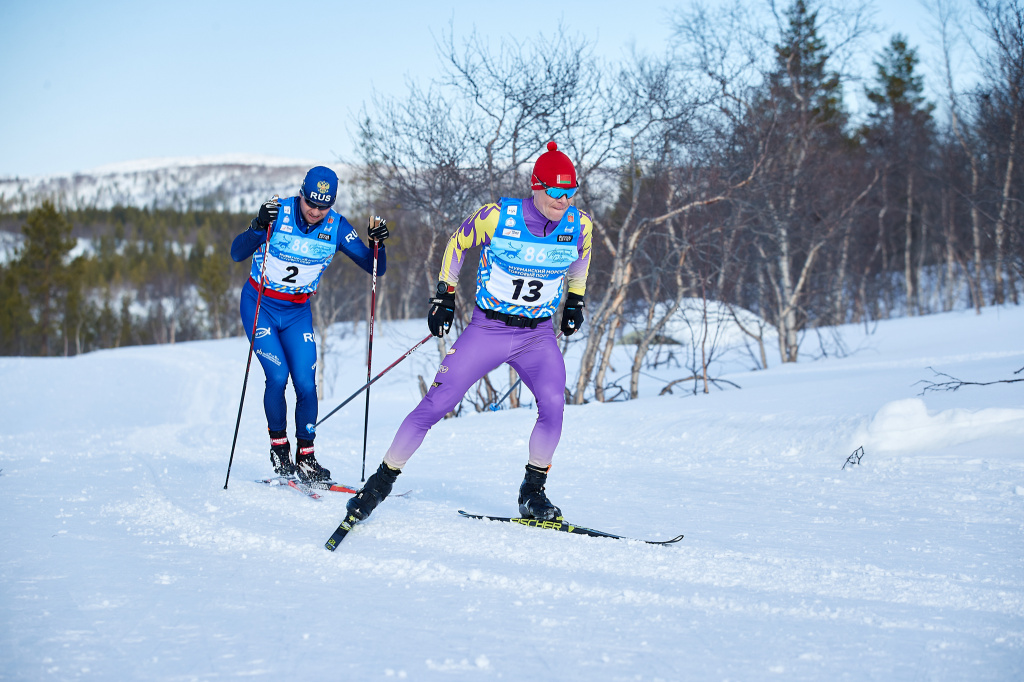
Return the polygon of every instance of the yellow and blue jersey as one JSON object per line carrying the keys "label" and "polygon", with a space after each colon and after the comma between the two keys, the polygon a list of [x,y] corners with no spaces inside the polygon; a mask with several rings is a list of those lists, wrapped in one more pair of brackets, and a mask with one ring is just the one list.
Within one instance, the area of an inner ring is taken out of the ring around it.
{"label": "yellow and blue jersey", "polygon": [[476,304],[483,309],[532,318],[551,317],[562,296],[564,279],[571,292],[584,296],[589,265],[593,229],[590,215],[570,206],[556,225],[547,219],[535,208],[532,199],[503,199],[497,204],[487,204],[468,217],[448,241],[438,280],[457,283],[466,249],[483,245],[477,275]]}

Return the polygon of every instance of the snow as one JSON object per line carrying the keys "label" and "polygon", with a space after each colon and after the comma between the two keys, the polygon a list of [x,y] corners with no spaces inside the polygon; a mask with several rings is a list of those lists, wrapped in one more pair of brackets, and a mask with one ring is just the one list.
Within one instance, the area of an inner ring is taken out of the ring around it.
{"label": "snow", "polygon": [[99,166],[84,172],[84,174],[99,175],[109,175],[201,166],[216,166],[231,165],[277,167],[303,167],[308,168],[318,165],[334,166],[335,162],[329,161],[280,157],[266,155],[238,153],[240,154],[207,155],[190,157],[162,157],[127,161]]}
{"label": "snow", "polygon": [[[1024,675],[1024,383],[964,387],[955,392],[921,392],[937,370],[971,382],[1004,379],[1024,365],[1024,308],[991,308],[878,323],[835,330],[849,353],[751,373],[743,353],[721,354],[718,371],[742,388],[658,396],[661,386],[687,372],[665,366],[645,373],[638,401],[570,406],[547,492],[573,522],[629,537],[685,540],[669,547],[578,536],[460,518],[456,510],[513,516],[534,410],[476,413],[437,424],[395,485],[409,496],[390,498],[332,554],[322,545],[341,518],[347,495],[327,492],[321,502],[252,481],[269,473],[260,365],[253,363],[228,490],[223,488],[248,346],[242,338],[117,349],[71,358],[0,358],[4,427],[0,433],[0,678],[186,680],[223,678],[473,680],[1013,680]],[[374,385],[366,471],[374,470],[402,418],[418,401],[417,374],[429,381],[440,356],[431,342]],[[363,402],[360,398],[320,426],[317,455],[342,484],[360,481]],[[365,380],[365,338],[359,332],[331,339],[337,376],[320,408],[324,415]],[[383,368],[427,333],[420,320],[376,326],[374,365]],[[582,344],[573,339],[567,365],[572,371]],[[861,465],[842,465],[862,445]],[[616,365],[625,369],[630,346],[622,346]]]}
{"label": "snow", "polygon": [[[716,343],[722,346],[737,347],[754,342],[748,335],[744,333],[743,327],[751,333],[757,333],[764,328],[765,344],[768,348],[778,348],[778,338],[774,328],[767,326],[767,322],[750,311],[718,302],[694,298],[688,298],[683,300],[678,309],[665,325],[661,334],[681,344],[700,346],[705,335],[709,343]],[[667,309],[666,304],[657,304],[655,307],[654,324],[663,318]],[[643,332],[645,319],[640,319],[628,326],[629,330]],[[743,328],[736,324],[735,319],[739,320]],[[707,329],[703,328],[706,319]],[[641,314],[646,315],[646,309]]]}
{"label": "snow", "polygon": [[4,266],[14,259],[23,241],[23,235],[16,234],[0,230],[0,266]]}
{"label": "snow", "polygon": [[341,182],[336,206],[344,212],[351,206],[352,192],[348,184],[354,173],[353,168],[337,163],[254,155],[234,155],[144,159],[103,166],[87,172],[26,178],[0,176],[0,209],[9,212],[30,211],[46,200],[54,201],[60,209],[109,209],[115,206],[132,206],[141,208],[182,210],[186,208],[251,213],[271,195],[295,196],[308,169],[314,165],[326,165],[338,172]]}

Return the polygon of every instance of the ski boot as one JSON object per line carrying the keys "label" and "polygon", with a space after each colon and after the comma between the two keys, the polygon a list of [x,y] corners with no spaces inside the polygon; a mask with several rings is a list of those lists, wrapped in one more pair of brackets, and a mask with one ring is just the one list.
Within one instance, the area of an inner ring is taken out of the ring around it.
{"label": "ski boot", "polygon": [[308,483],[313,483],[331,480],[331,476],[330,471],[320,465],[315,458],[313,441],[300,439],[297,441],[298,451],[296,458],[295,472],[302,481]]}
{"label": "ski boot", "polygon": [[290,455],[290,447],[286,432],[280,431],[278,432],[270,432],[271,444],[270,457],[273,469],[280,476],[291,477],[294,473],[294,466],[292,463]]}
{"label": "ski boot", "polygon": [[361,490],[350,499],[347,504],[347,510],[349,515],[354,517],[359,521],[365,520],[380,503],[391,493],[394,483],[401,471],[400,469],[394,469],[382,462],[375,473],[370,476]]}
{"label": "ski boot", "polygon": [[544,486],[546,482],[548,469],[543,469],[527,463],[525,477],[519,491],[519,511],[522,517],[527,519],[556,520],[562,516],[561,510],[550,502],[544,491]]}

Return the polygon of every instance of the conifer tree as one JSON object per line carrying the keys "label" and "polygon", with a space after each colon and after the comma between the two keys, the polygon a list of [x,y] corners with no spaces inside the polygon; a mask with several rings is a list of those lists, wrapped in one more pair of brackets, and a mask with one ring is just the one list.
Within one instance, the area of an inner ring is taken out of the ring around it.
{"label": "conifer tree", "polygon": [[768,75],[771,97],[782,105],[780,113],[794,115],[803,126],[827,130],[834,133],[841,132],[846,120],[842,97],[842,88],[839,75],[827,67],[830,55],[826,42],[818,33],[818,13],[809,8],[805,0],[796,0],[785,12],[787,24],[778,44],[775,45],[776,69]]}
{"label": "conifer tree", "polygon": [[26,352],[26,337],[33,322],[21,293],[16,269],[13,265],[9,267],[0,266],[0,355],[20,355]]}
{"label": "conifer tree", "polygon": [[863,188],[849,153],[851,145],[846,135],[847,120],[840,77],[829,65],[830,53],[825,39],[819,35],[818,15],[805,0],[795,0],[784,13],[772,64],[744,122],[736,131],[747,156],[764,155],[761,171],[750,185],[747,209],[751,224],[750,236],[757,262],[761,311],[778,329],[781,361],[797,361],[800,333],[816,316],[819,323],[835,310],[842,311],[841,300],[828,305],[813,305],[814,299],[828,300],[829,277],[841,280],[845,271],[844,252],[850,213],[859,201]]}
{"label": "conifer tree", "polygon": [[19,287],[28,303],[33,322],[32,332],[35,348],[30,348],[28,352],[49,355],[58,350],[57,344],[62,334],[66,301],[72,288],[81,286],[67,258],[76,242],[70,237],[72,226],[50,201],[46,201],[38,208],[30,212],[22,231],[26,238],[15,265]]}
{"label": "conifer tree", "polygon": [[875,61],[876,73],[873,86],[866,88],[865,93],[872,107],[868,114],[868,123],[860,129],[870,157],[881,173],[878,206],[878,228],[874,249],[864,267],[865,274],[874,267],[873,261],[880,258],[879,270],[888,270],[895,264],[889,262],[891,254],[902,253],[906,311],[912,315],[919,307],[919,259],[914,259],[915,253],[923,255],[922,239],[915,227],[921,193],[919,176],[934,138],[932,115],[934,107],[924,97],[923,77],[916,72],[918,60],[915,49],[910,48],[902,35],[896,33]]}
{"label": "conifer tree", "polygon": [[924,96],[923,77],[915,71],[919,60],[915,50],[909,47],[905,37],[896,33],[874,63],[876,71],[874,87],[866,88],[867,99],[875,106],[868,114],[870,123],[864,128],[868,132],[887,132],[891,136],[917,132],[929,124],[934,105],[928,103]]}
{"label": "conifer tree", "polygon": [[201,268],[198,274],[197,286],[200,295],[207,305],[208,315],[214,338],[222,338],[225,334],[224,324],[226,315],[229,308],[230,265],[227,259],[215,251],[203,256]]}

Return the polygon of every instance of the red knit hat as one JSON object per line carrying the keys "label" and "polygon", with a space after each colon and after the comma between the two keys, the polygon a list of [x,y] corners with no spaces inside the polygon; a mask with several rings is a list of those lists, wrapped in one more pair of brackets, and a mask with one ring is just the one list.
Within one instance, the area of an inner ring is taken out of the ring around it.
{"label": "red knit hat", "polygon": [[538,190],[548,187],[573,188],[577,186],[577,179],[575,167],[567,155],[557,150],[557,144],[552,141],[547,144],[547,152],[539,156],[535,164],[531,181],[531,189]]}

